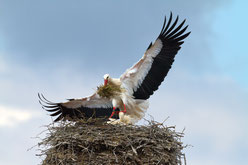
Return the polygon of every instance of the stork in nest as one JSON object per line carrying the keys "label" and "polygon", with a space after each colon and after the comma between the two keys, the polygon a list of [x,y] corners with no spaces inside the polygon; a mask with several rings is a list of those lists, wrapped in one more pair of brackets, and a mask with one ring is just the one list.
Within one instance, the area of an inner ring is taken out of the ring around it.
{"label": "stork in nest", "polygon": [[168,73],[174,61],[175,56],[184,42],[183,40],[191,33],[189,32],[185,33],[188,26],[183,27],[185,20],[183,21],[177,26],[178,20],[178,15],[174,22],[172,20],[172,13],[171,13],[167,23],[166,17],[161,31],[154,43],[151,43],[140,60],[130,68],[125,71],[119,78],[111,78],[109,74],[104,74],[104,85],[99,86],[96,92],[91,96],[79,99],[71,99],[67,102],[55,103],[49,101],[41,94],[39,94],[40,102],[45,110],[52,112],[51,116],[58,116],[54,121],[58,121],[64,119],[87,118],[107,118],[109,123],[116,124],[120,123],[125,124],[133,124],[143,118],[144,115],[149,106],[148,101],[149,98],[158,88],[164,80]]}

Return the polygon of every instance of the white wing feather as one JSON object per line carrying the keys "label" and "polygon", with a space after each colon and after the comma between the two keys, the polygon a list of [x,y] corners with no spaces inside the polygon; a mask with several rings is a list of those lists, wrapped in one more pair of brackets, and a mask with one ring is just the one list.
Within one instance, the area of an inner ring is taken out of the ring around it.
{"label": "white wing feather", "polygon": [[87,108],[110,108],[112,107],[112,103],[109,99],[100,97],[97,93],[95,93],[91,96],[90,96],[80,99],[76,99],[62,104],[66,107],[69,108],[89,107]]}
{"label": "white wing feather", "polygon": [[120,81],[122,82],[122,87],[126,89],[129,95],[132,95],[135,90],[139,87],[149,71],[152,65],[154,59],[153,58],[157,56],[161,50],[163,46],[162,41],[159,39],[157,39],[153,45],[148,49],[140,60],[134,65],[130,68],[125,71],[120,77]]}

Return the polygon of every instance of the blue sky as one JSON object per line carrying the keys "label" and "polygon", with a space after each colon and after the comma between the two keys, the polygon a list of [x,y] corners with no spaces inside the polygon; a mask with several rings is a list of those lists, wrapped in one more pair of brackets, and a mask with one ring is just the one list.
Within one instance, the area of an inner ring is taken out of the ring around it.
{"label": "blue sky", "polygon": [[218,35],[217,41],[220,43],[216,46],[214,53],[216,54],[215,57],[216,62],[219,66],[222,72],[232,76],[235,80],[247,90],[248,88],[248,76],[244,75],[248,73],[248,68],[246,65],[246,61],[248,61],[248,50],[244,48],[246,48],[246,41],[248,34],[246,31],[248,27],[248,24],[246,20],[247,10],[244,6],[248,5],[248,1],[233,1],[230,5],[224,8],[220,8],[216,13],[216,15],[219,19],[214,22],[213,27],[214,30]]}
{"label": "blue sky", "polygon": [[246,155],[248,146],[247,112],[248,106],[248,74],[246,40],[248,36],[247,9],[247,0],[211,0],[207,1],[191,0],[186,1],[178,0],[159,0],[155,1],[147,0],[128,1],[107,0],[103,1],[97,0],[74,1],[60,0],[22,0],[0,0],[0,134],[1,138],[0,159],[0,164],[9,165],[15,165],[17,161],[21,165],[38,164],[41,160],[35,156],[36,150],[26,151],[39,141],[32,138],[43,130],[42,125],[49,124],[52,120],[41,108],[37,100],[37,93],[42,91],[48,99],[55,101],[63,101],[67,98],[82,97],[90,95],[99,84],[103,82],[102,76],[107,72],[113,77],[119,77],[123,72],[140,58],[151,41],[155,40],[161,29],[164,15],[168,16],[171,11],[182,20],[186,18],[191,34],[185,41],[170,72],[158,91],[151,98],[148,113],[158,121],[162,121],[170,116],[165,125],[176,125],[178,131],[185,129],[184,143],[194,145],[185,149],[188,165],[232,165],[236,164],[245,165],[248,160]]}

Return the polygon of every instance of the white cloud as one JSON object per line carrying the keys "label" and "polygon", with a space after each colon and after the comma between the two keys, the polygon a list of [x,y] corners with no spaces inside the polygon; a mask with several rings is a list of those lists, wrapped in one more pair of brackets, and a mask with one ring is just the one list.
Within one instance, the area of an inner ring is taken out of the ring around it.
{"label": "white cloud", "polygon": [[189,163],[191,164],[189,165],[233,165],[233,164],[226,160],[222,160],[220,161],[213,158],[206,157],[208,158],[207,159],[205,158],[201,158],[195,159]]}
{"label": "white cloud", "polygon": [[0,127],[11,127],[15,126],[20,123],[25,122],[31,119],[33,117],[38,115],[30,111],[19,109],[13,108],[2,106],[0,104]]}
{"label": "white cloud", "polygon": [[240,137],[244,137],[244,128],[242,124],[242,118],[232,113],[227,112],[217,108],[214,108],[214,105],[207,107],[198,107],[198,106],[194,109],[183,115],[178,117],[178,121],[176,121],[178,124],[187,126],[188,132],[194,137],[200,137],[209,142],[211,142],[212,151],[218,153],[223,153],[223,152],[227,153],[232,151],[239,141]]}
{"label": "white cloud", "polygon": [[185,73],[180,74],[174,74],[174,77],[170,76],[166,81],[155,94],[150,100],[150,108],[147,112],[153,116],[154,116],[155,120],[162,121],[168,116],[171,117],[164,123],[167,125],[176,125],[178,131],[179,131],[186,127],[185,138],[182,139],[185,144],[190,144],[194,146],[193,148],[186,149],[186,155],[189,164],[216,164],[223,165],[227,161],[232,161],[238,158],[243,146],[247,145],[247,143],[242,146],[240,143],[248,138],[247,119],[246,120],[248,106],[247,101],[248,95],[231,78],[216,74],[200,76],[188,75]]}

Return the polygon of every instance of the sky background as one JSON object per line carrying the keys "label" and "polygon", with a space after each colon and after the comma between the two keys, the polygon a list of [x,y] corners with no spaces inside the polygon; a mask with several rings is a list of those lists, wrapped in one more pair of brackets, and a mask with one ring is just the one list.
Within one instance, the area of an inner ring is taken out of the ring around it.
{"label": "sky background", "polygon": [[41,108],[38,102],[37,93],[41,92],[49,99],[56,102],[63,101],[67,98],[79,98],[92,94],[98,85],[103,83],[103,74],[108,73],[113,77],[118,77],[128,68],[140,59],[150,42],[155,40],[161,29],[164,17],[172,11],[174,16],[179,15],[180,21],[187,18],[188,30],[191,34],[186,40],[176,57],[175,63],[158,91],[151,97],[148,112],[156,120],[161,122],[169,116],[165,124],[169,126],[176,125],[176,130],[181,131],[186,128],[183,142],[194,146],[184,149],[188,165],[246,165],[248,161],[247,149],[248,145],[248,70],[247,31],[248,27],[247,12],[248,1],[242,0],[210,0],[206,1],[194,0],[156,0],[128,0],[124,1],[116,0],[21,0],[0,0],[0,138],[0,165],[29,165],[38,164],[41,160],[34,155],[38,153],[37,148],[27,151],[31,147],[37,144],[39,140],[33,138],[44,129],[43,125],[51,124],[52,120]]}

